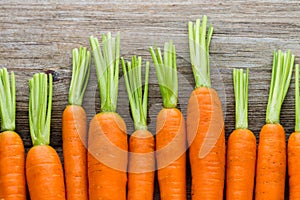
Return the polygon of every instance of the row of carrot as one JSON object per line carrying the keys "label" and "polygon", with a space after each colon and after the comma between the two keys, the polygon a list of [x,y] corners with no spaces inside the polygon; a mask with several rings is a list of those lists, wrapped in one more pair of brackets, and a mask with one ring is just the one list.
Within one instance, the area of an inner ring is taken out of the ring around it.
{"label": "row of carrot", "polygon": [[[181,111],[177,108],[178,94],[178,84],[175,46],[170,42],[165,44],[163,54],[160,48],[149,48],[163,100],[163,109],[158,113],[155,138],[147,129],[147,108],[148,96],[149,62],[143,63],[141,57],[133,56],[130,62],[120,58],[120,34],[113,38],[110,33],[102,36],[102,49],[96,37],[89,37],[100,90],[101,112],[92,119],[87,132],[86,114],[82,106],[83,97],[88,84],[91,60],[91,54],[86,48],[74,49],[72,76],[69,93],[68,104],[63,113],[62,125],[64,172],[59,158],[55,150],[50,145],[50,127],[52,100],[52,76],[41,73],[35,74],[29,82],[30,89],[29,116],[30,131],[33,145],[25,160],[23,143],[19,135],[15,133],[15,112],[16,106],[14,73],[9,74],[5,68],[0,70],[0,94],[1,128],[4,132],[0,133],[0,200],[26,200],[26,181],[31,200],[56,199],[83,200],[110,199],[114,200],[131,199],[153,199],[155,170],[157,169],[161,200],[186,199],[186,151],[188,147],[192,177],[192,199],[223,199],[224,182],[226,179],[226,199],[253,199],[253,191],[256,199],[284,199],[286,164],[286,153],[285,132],[279,120],[281,106],[288,90],[294,65],[294,56],[288,51],[284,53],[280,51],[274,53],[271,84],[266,115],[266,122],[261,131],[257,151],[255,135],[248,129],[248,71],[234,69],[233,78],[236,107],[236,130],[229,136],[226,156],[224,122],[221,103],[216,91],[211,87],[209,57],[209,47],[213,32],[212,24],[207,28],[207,17],[203,16],[202,22],[198,19],[196,23],[188,22],[190,57],[196,86],[189,99],[186,123]],[[288,147],[288,160],[290,199],[300,199],[300,176],[298,172],[300,151],[300,123],[298,114],[300,110],[299,91],[299,66],[296,64],[296,122],[295,133],[290,136]],[[116,112],[118,96],[119,68],[121,62],[135,129],[128,142],[125,122]]]}

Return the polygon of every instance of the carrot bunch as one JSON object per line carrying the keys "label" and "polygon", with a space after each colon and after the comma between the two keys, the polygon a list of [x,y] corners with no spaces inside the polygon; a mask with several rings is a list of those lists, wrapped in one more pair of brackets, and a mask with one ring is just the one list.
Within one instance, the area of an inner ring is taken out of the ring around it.
{"label": "carrot bunch", "polygon": [[89,51],[85,48],[81,47],[78,49],[73,49],[73,58],[72,77],[69,91],[68,104],[63,112],[62,121],[63,152],[65,176],[66,188],[66,195],[68,200],[87,200],[88,198],[87,170],[86,147],[87,132],[86,119],[86,113],[82,106],[82,101],[88,83],[90,71],[90,60],[91,56]]}
{"label": "carrot bunch", "polygon": [[194,25],[191,21],[188,25],[190,56],[193,72],[195,79],[196,86],[194,90],[191,94],[188,102],[187,113],[187,136],[190,147],[189,155],[190,159],[192,178],[192,199],[196,200],[209,199],[219,200],[223,199],[223,195],[225,166],[225,139],[224,122],[221,102],[216,91],[211,86],[210,75],[209,52],[209,48],[213,30],[212,24],[207,31],[207,17],[203,16],[201,24],[199,18]]}
{"label": "carrot bunch", "polygon": [[33,146],[28,152],[26,160],[26,176],[31,200],[65,200],[65,190],[63,170],[60,159],[56,151],[49,145],[50,141],[50,127],[52,103],[52,76],[50,73],[49,77],[43,73],[37,73],[29,81],[30,90],[29,111],[29,116],[30,132]]}
{"label": "carrot bunch", "polygon": [[25,160],[24,147],[23,142],[21,138],[15,131],[16,105],[16,98],[15,77],[13,72],[11,72],[10,77],[6,68],[2,68],[0,71],[0,104],[1,126],[2,133],[0,133],[0,199],[7,200],[25,200],[26,198],[25,166]]}
{"label": "carrot bunch", "polygon": [[154,138],[152,133],[147,130],[147,114],[148,92],[149,68],[149,62],[146,62],[144,89],[142,91],[142,58],[140,57],[133,56],[131,62],[125,62],[122,57],[122,65],[130,106],[135,128],[135,132],[131,134],[129,142],[128,185],[128,189],[127,200],[137,200],[141,199],[146,200],[153,200],[155,167],[154,148]]}
{"label": "carrot bunch", "polygon": [[266,124],[261,128],[258,148],[256,178],[255,199],[260,200],[270,199],[275,200],[280,200],[284,198],[286,167],[286,142],[284,129],[280,123],[280,113],[281,107],[289,87],[294,63],[294,56],[288,51],[284,53],[280,51],[274,52],[271,83],[266,114]]}
{"label": "carrot bunch", "polygon": [[164,53],[163,58],[160,48],[154,48],[150,47],[150,51],[156,71],[160,90],[163,101],[163,108],[159,113],[157,117],[156,132],[156,157],[158,172],[158,177],[160,192],[160,198],[163,200],[185,200],[186,198],[186,130],[184,117],[179,109],[177,109],[178,93],[178,80],[177,75],[176,54],[175,45],[171,42],[164,44]]}
{"label": "carrot bunch", "polygon": [[89,196],[90,200],[96,200],[100,199],[105,200],[126,200],[126,194],[127,172],[128,147],[125,121],[116,113],[118,94],[119,66],[120,52],[120,34],[118,33],[114,39],[109,32],[107,35],[102,35],[102,52],[97,39],[91,35],[90,40],[91,48],[92,48],[100,92],[101,108],[101,112],[94,116],[90,123],[88,137],[88,169],[89,191]]}
{"label": "carrot bunch", "polygon": [[235,199],[252,200],[253,198],[254,180],[255,176],[256,156],[256,138],[254,134],[248,128],[248,78],[249,70],[245,73],[243,73],[243,70],[233,69],[233,77],[235,100],[235,112],[236,120],[235,129],[230,135],[228,139],[227,151],[226,190],[226,199]]}

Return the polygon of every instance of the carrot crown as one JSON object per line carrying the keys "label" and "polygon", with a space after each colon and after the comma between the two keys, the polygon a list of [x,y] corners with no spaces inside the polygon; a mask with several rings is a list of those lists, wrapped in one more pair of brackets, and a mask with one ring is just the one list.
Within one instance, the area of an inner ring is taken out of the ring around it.
{"label": "carrot crown", "polygon": [[271,124],[275,124],[280,123],[280,112],[282,104],[284,100],[289,87],[290,82],[293,68],[294,64],[294,55],[292,55],[290,51],[289,51],[282,53],[282,51],[278,50],[278,52],[274,52],[271,83],[269,95],[267,108],[266,115],[266,123]]}
{"label": "carrot crown", "polygon": [[16,105],[16,96],[15,79],[14,72],[11,72],[10,78],[8,72],[6,68],[2,68],[1,70],[0,68],[0,103],[1,123],[1,130],[6,131],[14,131],[15,129]]}
{"label": "carrot crown", "polygon": [[52,76],[53,75],[49,74],[49,81],[47,75],[43,73],[36,73],[29,81],[30,90],[29,111],[29,117],[30,131],[33,145],[49,145],[50,141],[50,122],[51,118],[52,100]]}
{"label": "carrot crown", "polygon": [[155,51],[151,46],[150,48],[150,52],[152,57],[156,72],[158,80],[159,86],[163,101],[163,106],[166,108],[174,108],[177,106],[178,94],[178,81],[177,74],[176,55],[175,44],[174,46],[171,40],[169,43],[165,43],[164,48],[164,52],[163,59],[160,48],[155,48]]}
{"label": "carrot crown", "polygon": [[101,112],[116,112],[118,93],[119,66],[120,52],[120,34],[118,31],[116,38],[112,37],[110,32],[102,35],[102,52],[99,44],[98,39],[92,36],[90,38],[90,42],[94,57],[94,59],[98,81],[99,88],[100,92],[101,106]]}
{"label": "carrot crown", "polygon": [[82,104],[83,97],[88,83],[90,72],[90,60],[91,56],[89,50],[88,52],[86,48],[80,47],[79,50],[77,48],[73,49],[72,55],[73,55],[72,76],[69,92],[69,96],[68,101],[70,105],[76,105],[81,106]]}
{"label": "carrot crown", "polygon": [[148,92],[149,69],[149,62],[146,62],[145,78],[144,85],[144,91],[142,91],[142,58],[140,57],[133,56],[131,62],[128,61],[126,64],[123,58],[121,58],[122,66],[124,74],[125,81],[132,114],[135,127],[136,130],[146,130],[147,128],[147,114]]}
{"label": "carrot crown", "polygon": [[248,129],[248,76],[249,72],[248,68],[245,74],[242,69],[234,69],[233,72],[234,93],[235,97],[235,115],[236,121],[235,128],[238,129]]}
{"label": "carrot crown", "polygon": [[299,90],[299,66],[300,65],[296,64],[295,69],[295,120],[296,118],[295,126],[295,131],[298,132],[300,131],[300,114],[299,116],[300,108],[300,103],[299,99],[300,101]]}
{"label": "carrot crown", "polygon": [[189,41],[190,55],[191,63],[196,85],[196,88],[201,87],[211,87],[210,73],[209,52],[209,48],[211,39],[213,32],[213,27],[210,23],[208,30],[209,31],[205,31],[207,30],[206,25],[207,27],[207,16],[204,15],[202,18],[202,24],[200,23],[200,19],[197,19],[195,24],[192,23],[194,22],[189,22],[188,25],[188,33]]}

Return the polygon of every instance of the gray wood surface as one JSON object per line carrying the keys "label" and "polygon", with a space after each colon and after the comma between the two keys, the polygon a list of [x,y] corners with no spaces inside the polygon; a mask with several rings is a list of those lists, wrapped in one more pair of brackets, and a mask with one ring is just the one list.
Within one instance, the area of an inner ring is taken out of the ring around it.
{"label": "gray wood surface", "polygon": [[[100,1],[87,3],[74,1],[0,1],[0,66],[14,71],[17,79],[17,130],[21,135],[27,148],[31,146],[28,122],[28,80],[34,73],[51,70],[54,74],[54,86],[53,109],[51,128],[51,143],[61,155],[61,118],[62,112],[67,103],[68,88],[71,76],[71,50],[81,45],[89,46],[89,36],[93,35],[99,37],[104,33],[121,31],[121,55],[128,59],[134,54],[143,56],[144,60],[151,60],[148,50],[149,46],[154,45],[162,47],[164,42],[173,40],[176,46],[178,59],[180,107],[185,115],[187,100],[193,88],[194,82],[191,67],[189,61],[189,53],[187,35],[187,23],[206,14],[213,25],[215,30],[211,44],[212,85],[218,90],[223,103],[227,136],[234,128],[234,103],[231,73],[233,67],[250,68],[249,105],[249,127],[256,135],[264,123],[271,70],[273,51],[279,49],[285,50],[289,49],[298,57],[300,53],[300,1],[294,1],[207,1],[142,1],[124,0]],[[150,75],[149,121],[149,130],[155,133],[155,116],[162,107],[160,95],[153,66]],[[281,121],[286,130],[287,136],[293,131],[294,125],[294,83],[292,83],[285,102],[282,108]],[[99,97],[94,66],[92,64],[92,74],[88,90],[84,102],[89,118],[99,111]],[[123,80],[121,76],[118,110],[127,123],[129,133],[133,131],[133,125],[129,112],[129,106]],[[296,63],[300,63],[300,59],[296,58]],[[154,199],[159,199],[158,194]]]}

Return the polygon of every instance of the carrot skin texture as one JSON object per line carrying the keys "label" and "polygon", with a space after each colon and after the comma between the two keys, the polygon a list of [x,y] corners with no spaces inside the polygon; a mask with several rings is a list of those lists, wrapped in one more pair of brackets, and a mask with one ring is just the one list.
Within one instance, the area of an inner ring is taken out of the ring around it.
{"label": "carrot skin texture", "polygon": [[288,142],[288,164],[289,184],[289,199],[292,200],[300,199],[300,173],[299,169],[300,165],[300,158],[299,160],[300,154],[300,134],[299,132],[295,132],[290,135]]}
{"label": "carrot skin texture", "polygon": [[87,162],[86,139],[87,135],[86,124],[86,114],[84,110],[81,106],[72,105],[68,105],[63,112],[62,127],[63,146],[64,166],[66,186],[66,195],[68,200],[88,200],[87,166]]}
{"label": "carrot skin texture", "polygon": [[40,146],[35,146],[30,149],[27,155],[26,162],[26,176],[31,200],[65,200],[65,190],[63,170],[61,162],[59,157],[57,153],[51,146],[45,145],[38,145]]}
{"label": "carrot skin texture", "polygon": [[0,134],[0,199],[11,200],[26,200],[26,190],[25,169],[25,159],[24,146],[22,140],[18,134],[13,131],[5,131]]}
{"label": "carrot skin texture", "polygon": [[228,142],[227,156],[226,185],[226,199],[245,200],[253,200],[254,182],[255,177],[256,155],[256,138],[254,134],[250,130],[246,129],[237,129],[232,132],[229,137]]}
{"label": "carrot skin texture", "polygon": [[112,112],[97,113],[90,123],[88,142],[88,168],[89,190],[89,196],[90,200],[116,200],[114,199],[122,200],[126,200],[127,167],[128,153],[128,149],[126,127],[124,120],[116,113]]}
{"label": "carrot skin texture", "polygon": [[259,143],[258,148],[257,163],[256,182],[255,199],[258,200],[272,199],[273,200],[284,200],[285,181],[286,169],[286,149],[285,132],[283,128],[280,124],[266,124],[261,128]]}
{"label": "carrot skin texture", "polygon": [[181,111],[176,108],[163,108],[159,113],[157,117],[157,121],[156,128],[157,131],[156,136],[156,152],[158,172],[158,179],[160,190],[160,198],[163,200],[185,200],[186,198],[186,142],[186,132],[185,121]]}
{"label": "carrot skin texture", "polygon": [[188,102],[187,115],[187,132],[188,142],[190,145],[190,149],[189,153],[191,166],[192,178],[192,200],[200,200],[204,199],[209,200],[222,200],[223,198],[225,165],[225,137],[223,113],[221,103],[217,93],[213,88],[199,87],[192,92]]}
{"label": "carrot skin texture", "polygon": [[130,156],[128,157],[129,161],[128,166],[129,171],[128,176],[128,193],[127,200],[139,200],[141,199],[146,200],[153,200],[154,187],[155,165],[155,158],[154,156],[155,144],[153,135],[147,130],[136,130],[130,137],[129,146]]}

